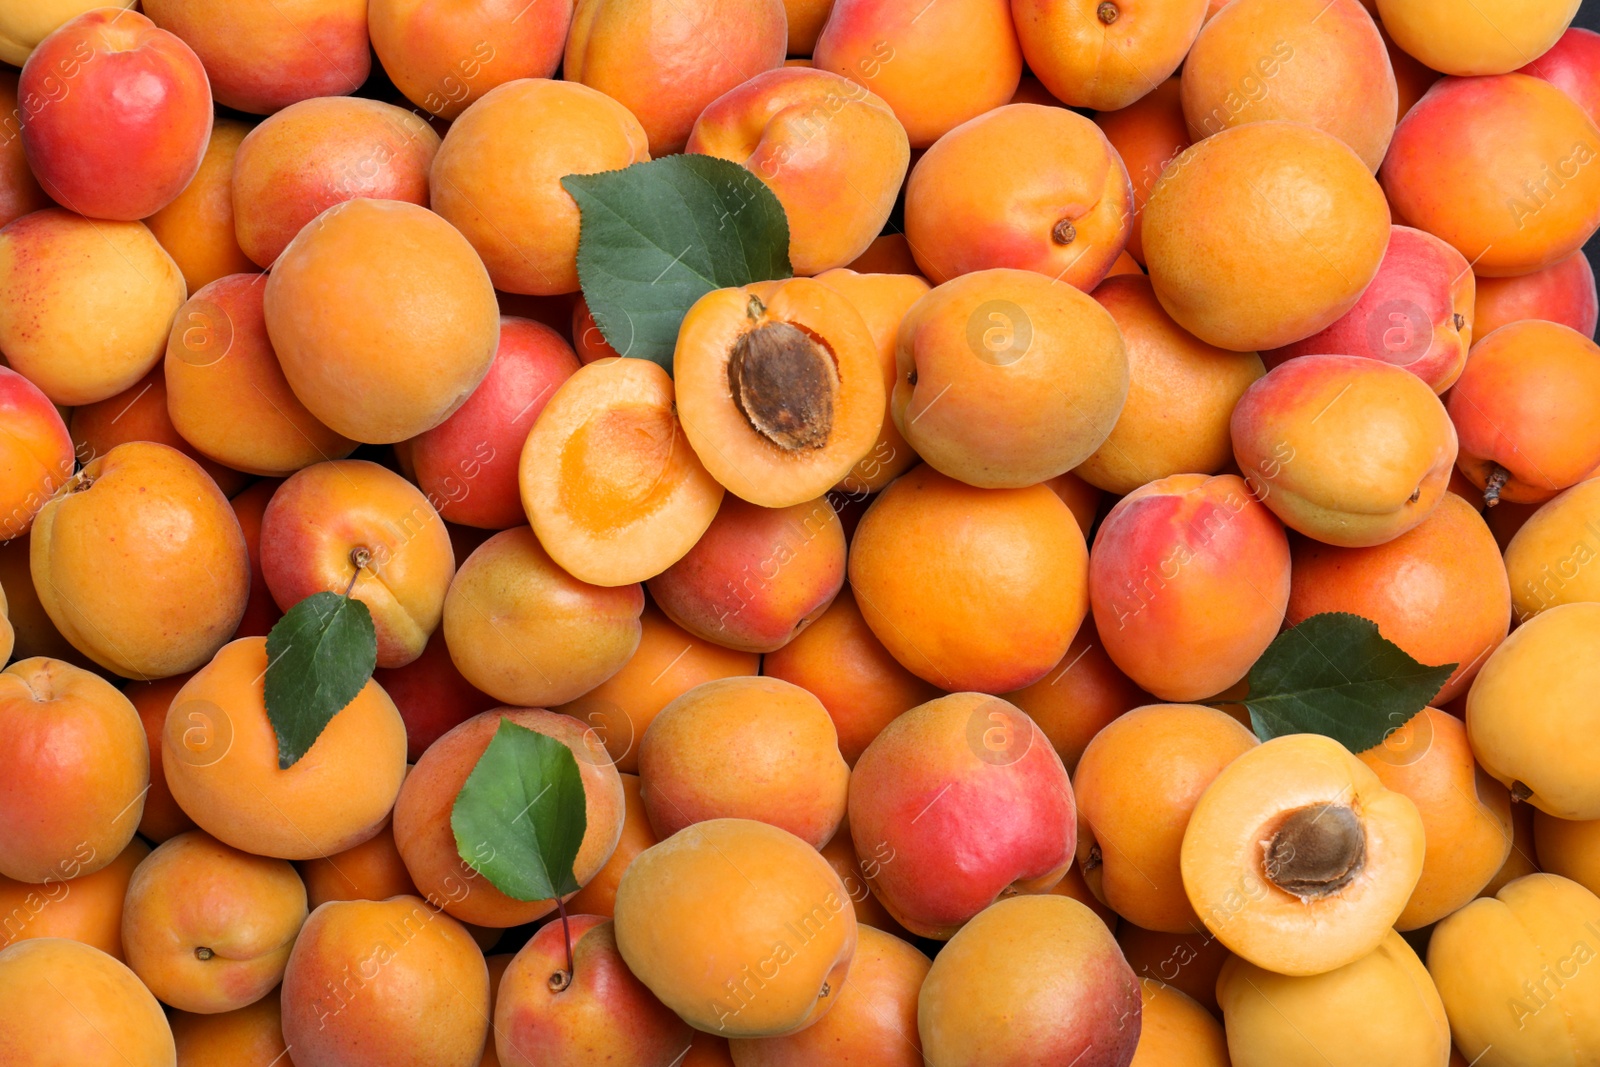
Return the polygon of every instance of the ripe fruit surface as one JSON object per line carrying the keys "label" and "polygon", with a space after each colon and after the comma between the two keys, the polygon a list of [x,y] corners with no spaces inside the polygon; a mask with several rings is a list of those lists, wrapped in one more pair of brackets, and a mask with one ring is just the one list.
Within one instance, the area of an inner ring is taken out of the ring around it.
{"label": "ripe fruit surface", "polygon": [[48,397],[24,376],[6,366],[0,370],[0,459],[0,539],[8,540],[28,533],[36,514],[72,473],[75,466],[74,445],[61,416]]}
{"label": "ripe fruit surface", "polygon": [[1572,0],[1555,0],[1549,3],[1526,4],[1511,0],[1500,0],[1480,6],[1461,0],[1375,0],[1376,13],[1399,46],[1429,67],[1452,75],[1493,75],[1510,71],[1548,51],[1556,43],[1580,6]]}
{"label": "ripe fruit surface", "polygon": [[128,884],[136,866],[150,853],[150,847],[137,837],[128,843],[112,862],[91,873],[77,873],[83,865],[76,857],[41,883],[22,882],[0,875],[0,914],[7,916],[0,930],[0,949],[25,940],[40,938],[66,938],[92,946],[125,963],[122,933],[122,916]]}
{"label": "ripe fruit surface", "polygon": [[1163,0],[1157,3],[1052,4],[1041,0],[1012,0],[1018,38],[1029,67],[1052,96],[1071,106],[1106,111],[1131,105],[1149,93],[1178,67],[1194,42],[1205,18],[1207,5],[1201,0]]}
{"label": "ripe fruit surface", "polygon": [[1591,564],[1600,553],[1600,478],[1592,478],[1575,485],[1540,507],[1516,532],[1505,549],[1504,563],[1511,585],[1513,612],[1519,622],[1524,622],[1540,612],[1565,603],[1600,601],[1600,578]]}
{"label": "ripe fruit surface", "polygon": [[175,1062],[173,1037],[158,1001],[127,967],[99,950],[67,939],[45,938],[20,942],[0,952],[0,1047],[22,1051],[31,1067],[74,1067],[81,1064],[124,1063],[137,1067],[171,1067]]}

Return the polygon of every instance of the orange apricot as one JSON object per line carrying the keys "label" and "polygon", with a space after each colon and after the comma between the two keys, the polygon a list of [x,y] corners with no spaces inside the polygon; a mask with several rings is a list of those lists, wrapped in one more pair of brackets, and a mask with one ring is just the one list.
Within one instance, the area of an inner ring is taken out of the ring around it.
{"label": "orange apricot", "polygon": [[1121,714],[1153,701],[1113,663],[1098,634],[1092,617],[1085,619],[1063,657],[1043,678],[1029,686],[1002,695],[1027,713],[1045,733],[1070,773],[1074,770],[1091,739]]}
{"label": "orange apricot", "polygon": [[640,778],[634,774],[624,773],[620,775],[623,788],[625,809],[617,844],[604,864],[566,904],[569,913],[598,916],[609,918],[614,915],[617,890],[624,872],[639,854],[660,841],[650,823],[641,794]]}
{"label": "orange apricot", "polygon": [[[24,144],[7,119],[7,136],[0,138],[0,228],[26,214],[49,207],[53,203],[42,189],[28,164]],[[13,116],[20,114],[19,85],[19,72],[0,68],[0,115]],[[10,50],[14,45],[7,30],[0,27],[0,54]],[[17,63],[15,59],[0,55],[5,62]],[[14,10],[1,18],[15,16]],[[81,3],[94,0],[77,0]]]}
{"label": "orange apricot", "polygon": [[233,196],[233,167],[242,142],[251,131],[251,125],[234,119],[216,119],[199,171],[177,198],[145,220],[145,224],[182,271],[189,294],[226,275],[257,270],[257,266],[240,248],[235,227]]}
{"label": "orange apricot", "polygon": [[0,1046],[20,1062],[35,1064],[127,1064],[133,1067],[171,1067],[175,1062],[173,1037],[159,1002],[125,965],[94,947],[63,938],[40,938],[19,942],[0,952]]}
{"label": "orange apricot", "polygon": [[396,844],[391,824],[386,821],[377,834],[365,841],[332,855],[302,861],[296,865],[305,886],[309,907],[313,909],[330,900],[383,900],[401,894],[420,895],[405,866]]}
{"label": "orange apricot", "polygon": [[1594,893],[1600,887],[1600,820],[1573,821],[1557,818],[1534,808],[1533,819],[1535,848],[1542,868],[1550,873],[1575,881]]}
{"label": "orange apricot", "polygon": [[41,883],[20,882],[0,874],[0,950],[21,941],[36,938],[66,938],[88,944],[125,963],[121,921],[128,885],[136,867],[150,852],[150,847],[135,836],[110,863],[91,873],[70,877],[65,872],[53,874]]}
{"label": "orange apricot", "polygon": [[1142,1016],[1139,1043],[1128,1067],[1230,1067],[1227,1042],[1223,1028],[1205,1007],[1177,988],[1149,978],[1140,978]]}
{"label": "orange apricot", "polygon": [[1132,193],[1131,222],[1125,253],[1141,264],[1145,262],[1141,234],[1143,210],[1156,184],[1172,162],[1192,143],[1182,108],[1180,78],[1173,76],[1122,108],[1097,113],[1093,119],[1123,162],[1131,182]]}
{"label": "orange apricot", "polygon": [[858,923],[897,935],[910,936],[871,891],[871,877],[875,876],[883,863],[892,860],[894,852],[887,842],[879,842],[872,852],[863,857],[856,852],[847,820],[840,825],[837,833],[819,851],[838,875],[851,901]]}
{"label": "orange apricot", "polygon": [[1468,0],[1375,0],[1376,12],[1388,31],[1405,51],[1432,68],[1452,75],[1493,75],[1513,70],[1548,51],[1557,42],[1579,8],[1578,0],[1563,0],[1527,7],[1510,0],[1499,0],[1479,6]]}
{"label": "orange apricot", "polygon": [[[1513,609],[1518,620],[1524,622],[1544,610],[1565,603],[1600,600],[1593,564],[1600,549],[1600,478],[1591,478],[1570,488],[1545,505],[1541,505],[1514,534],[1505,548],[1504,562],[1511,584]],[[1493,515],[1515,505],[1503,505],[1494,509]]]}
{"label": "orange apricot", "polygon": [[1205,0],[1165,0],[1156,4],[1102,3],[1095,5],[1056,5],[1043,0],[1014,0],[1012,6],[1019,40],[1029,68],[1055,97],[1071,106],[1106,111],[1127,107],[1152,91],[1178,68],[1196,40],[1206,13]]}
{"label": "orange apricot", "polygon": [[139,714],[145,731],[150,757],[150,781],[139,826],[139,833],[157,844],[195,827],[193,820],[179,807],[168,786],[162,766],[161,738],[172,700],[192,675],[185,673],[153,681],[135,681],[126,686],[123,693]]}
{"label": "orange apricot", "polygon": [[1592,337],[1600,320],[1600,303],[1593,269],[1586,255],[1579,251],[1540,271],[1508,278],[1483,278],[1477,280],[1473,320],[1474,335],[1482,338],[1504,325],[1524,319],[1543,319],[1571,327],[1582,335]]}
{"label": "orange apricot", "polygon": [[919,270],[903,233],[889,233],[878,236],[857,260],[848,265],[849,269],[862,273],[918,274]]}
{"label": "orange apricot", "polygon": [[174,1011],[170,1018],[179,1063],[183,1067],[286,1067],[290,1062],[282,1032],[282,1007],[280,997],[270,994],[252,1005],[220,1014],[202,1014]]}
{"label": "orange apricot", "polygon": [[272,598],[264,577],[260,548],[260,529],[265,510],[280,482],[274,479],[262,479],[236,495],[229,501],[244,534],[250,563],[250,591],[244,615],[234,633],[234,637],[266,636],[282,614]]}
{"label": "orange apricot", "polygon": [[1201,928],[1175,934],[1149,931],[1124,920],[1116,928],[1116,938],[1130,966],[1142,981],[1155,980],[1190,997],[1212,1014],[1217,1014],[1216,981],[1221,968],[1232,955],[1220,940]]}
{"label": "orange apricot", "polygon": [[76,466],[73,441],[59,411],[42,391],[24,376],[8,367],[0,367],[0,486],[0,540],[15,539],[28,532],[38,511],[70,476]]}

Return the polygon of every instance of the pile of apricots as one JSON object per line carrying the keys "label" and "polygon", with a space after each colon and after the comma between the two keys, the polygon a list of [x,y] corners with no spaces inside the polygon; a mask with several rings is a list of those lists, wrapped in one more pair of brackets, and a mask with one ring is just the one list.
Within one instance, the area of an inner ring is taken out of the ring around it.
{"label": "pile of apricots", "polygon": [[[0,1063],[17,1067],[919,1067],[1556,1067],[1600,1064],[1600,367],[1595,276],[1581,249],[1600,226],[1600,34],[1571,26],[1579,0],[0,0]],[[591,289],[578,246],[591,220],[562,182],[681,153],[746,167],[782,205],[791,270],[686,300],[669,366],[628,353],[626,300]],[[1284,630],[1329,612],[1363,617],[1421,666],[1452,667],[1438,693],[1361,752],[1318,730],[1259,738],[1245,703],[1251,669]],[[506,721],[566,747],[582,787],[571,896],[527,901],[493,883],[454,820],[458,800]],[[283,766],[266,688],[272,627],[306,597],[332,592],[366,606],[377,666],[299,760]]]}

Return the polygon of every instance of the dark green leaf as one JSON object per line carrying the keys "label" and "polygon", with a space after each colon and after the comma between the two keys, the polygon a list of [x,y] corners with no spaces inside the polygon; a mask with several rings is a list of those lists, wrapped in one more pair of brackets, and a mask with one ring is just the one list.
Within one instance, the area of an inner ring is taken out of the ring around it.
{"label": "dark green leaf", "polygon": [[573,863],[586,830],[586,800],[581,776],[574,754],[564,743],[503,718],[493,738],[461,789],[451,812],[451,824],[460,857],[509,897],[524,901],[547,900],[581,889],[573,874]]}
{"label": "dark green leaf", "polygon": [[670,371],[678,327],[692,303],[711,290],[788,277],[793,274],[788,257],[789,230],[784,210],[774,194],[751,172],[735,163],[709,156],[684,154],[636,164],[618,171],[563,177],[562,184],[580,205],[581,225],[577,263],[583,294],[606,341],[621,355],[652,360]]}
{"label": "dark green leaf", "polygon": [[333,716],[352,701],[369,680],[376,663],[376,638],[371,616],[366,604],[332,592],[320,592],[298,602],[274,625],[267,639],[268,664],[265,679],[265,706],[278,740],[280,770],[292,766],[310,749]]}
{"label": "dark green leaf", "polygon": [[1263,740],[1291,733],[1317,733],[1336,739],[1352,752],[1360,752],[1379,744],[1390,731],[1401,727],[1428,704],[1456,668],[1456,664],[1426,667],[1380,634],[1376,622],[1348,613],[1322,613],[1308,618],[1276,638],[1250,671],[1246,701],[1255,732]]}

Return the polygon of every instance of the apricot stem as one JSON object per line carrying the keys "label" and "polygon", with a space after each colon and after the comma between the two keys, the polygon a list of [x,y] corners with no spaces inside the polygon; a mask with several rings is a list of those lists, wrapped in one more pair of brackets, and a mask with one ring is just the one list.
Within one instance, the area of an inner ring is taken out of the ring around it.
{"label": "apricot stem", "polygon": [[1075,228],[1070,220],[1061,218],[1052,229],[1052,241],[1059,245],[1068,245],[1076,238]]}
{"label": "apricot stem", "polygon": [[1484,489],[1484,500],[1487,507],[1495,507],[1499,502],[1501,491],[1509,479],[1510,475],[1509,471],[1497,464],[1493,464]]}
{"label": "apricot stem", "polygon": [[364,546],[357,546],[351,549],[349,556],[350,561],[354,567],[355,571],[344,593],[345,598],[349,598],[356,582],[359,578],[361,571],[371,565],[372,559],[372,553]]}
{"label": "apricot stem", "polygon": [[1109,26],[1116,21],[1120,13],[1116,5],[1108,0],[1106,0],[1098,6],[1097,15],[1100,21],[1104,24]]}
{"label": "apricot stem", "polygon": [[733,346],[728,364],[729,388],[736,407],[756,433],[788,453],[825,447],[831,435],[835,397],[838,387],[837,372],[830,354],[815,339],[788,322],[770,322],[743,333]]}
{"label": "apricot stem", "polygon": [[1520,780],[1514,780],[1510,789],[1510,796],[1513,802],[1525,802],[1530,799],[1533,794],[1533,790]]}
{"label": "apricot stem", "polygon": [[207,961],[213,958],[215,952],[208,947],[202,946],[196,948],[194,952],[195,957],[201,961]]}
{"label": "apricot stem", "polygon": [[1266,879],[1278,888],[1305,900],[1324,898],[1337,892],[1352,882],[1365,863],[1365,832],[1356,813],[1347,805],[1320,803],[1301,808],[1289,814],[1267,844],[1263,864]]}

